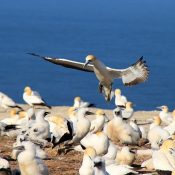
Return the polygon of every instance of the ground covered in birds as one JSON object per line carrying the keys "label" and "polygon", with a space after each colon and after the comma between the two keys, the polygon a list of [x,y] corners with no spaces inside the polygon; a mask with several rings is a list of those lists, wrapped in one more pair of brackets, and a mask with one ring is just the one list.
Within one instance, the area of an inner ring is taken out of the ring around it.
{"label": "ground covered in birds", "polygon": [[[45,152],[46,151],[48,156],[48,160],[44,160],[46,165],[48,166],[49,172],[50,175],[78,175],[78,171],[80,167],[82,162],[83,154],[75,151],[71,151],[69,152],[65,155],[58,155],[57,153],[57,149],[45,148]],[[5,157],[9,162],[12,169],[18,169],[18,165],[17,161],[11,160],[10,156],[12,151],[12,146],[15,141],[15,139],[4,136],[5,137],[0,137],[0,157]],[[138,112],[135,112],[134,117],[135,118],[137,119],[139,123],[144,123],[150,118],[152,118],[157,115],[157,111],[149,112],[142,111]],[[143,174],[147,173],[156,174],[155,172],[148,172],[143,169],[140,168],[140,166],[143,161],[148,159],[150,157],[142,156],[137,156],[135,161],[134,164],[134,169],[138,170],[141,172],[138,174]],[[52,113],[58,113],[63,116],[65,115],[68,108],[69,107],[56,107],[52,108]],[[105,112],[109,118],[113,115],[111,110],[105,110]],[[137,150],[138,149],[148,149],[146,148],[150,146],[148,144],[147,146],[135,147],[133,147]],[[5,116],[1,112],[0,117],[0,118],[4,118]],[[97,109],[93,109],[94,111]]]}

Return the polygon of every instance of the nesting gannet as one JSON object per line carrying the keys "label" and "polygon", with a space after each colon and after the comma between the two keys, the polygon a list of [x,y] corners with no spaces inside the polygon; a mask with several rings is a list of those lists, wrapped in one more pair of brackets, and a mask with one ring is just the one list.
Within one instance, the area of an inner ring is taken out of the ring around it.
{"label": "nesting gannet", "polygon": [[107,153],[109,144],[109,140],[107,136],[104,132],[99,131],[99,132],[92,134],[90,133],[85,136],[80,142],[82,146],[86,148],[89,147],[93,147],[96,151],[97,155],[103,155]]}
{"label": "nesting gannet", "polygon": [[158,116],[154,118],[154,122],[153,123],[150,127],[150,130],[148,132],[148,139],[151,144],[151,147],[155,149],[158,149],[162,141],[166,140],[166,138],[167,140],[169,136],[169,132],[164,129],[160,126],[161,122],[161,120],[159,116]]}
{"label": "nesting gannet", "polygon": [[165,140],[159,150],[153,151],[152,158],[153,164],[155,169],[158,170],[163,171],[164,173],[168,172],[170,173],[175,170],[175,142],[172,140],[166,140],[166,142]]}
{"label": "nesting gannet", "polygon": [[115,92],[115,105],[118,106],[124,106],[125,107],[127,102],[127,98],[123,95],[121,95],[121,90],[120,89],[116,89]]}
{"label": "nesting gannet", "polygon": [[53,115],[55,116],[51,115],[53,116],[48,117],[48,119],[47,119],[49,123],[50,127],[51,137],[52,137],[52,141],[54,148],[58,143],[59,145],[59,140],[61,143],[61,140],[60,139],[64,137],[64,139],[71,139],[73,138],[72,133],[73,129],[71,123],[66,119],[58,115]]}
{"label": "nesting gannet", "polygon": [[169,112],[169,108],[166,106],[164,105],[156,108],[163,110],[159,113],[159,115],[162,121],[166,123],[166,124],[170,124],[172,121],[173,120],[172,117],[171,113]]}
{"label": "nesting gannet", "polygon": [[31,87],[27,86],[27,88],[26,86],[24,90],[23,97],[24,101],[31,106],[39,105],[49,107],[47,108],[51,108],[52,107],[46,104],[46,103],[42,98],[38,92],[32,90]]}
{"label": "nesting gannet", "polygon": [[103,157],[104,160],[105,158],[105,161],[110,160],[115,160],[118,150],[117,144],[116,146],[112,141],[109,141],[108,151],[107,152]]}
{"label": "nesting gannet", "polygon": [[99,81],[99,88],[100,92],[104,94],[106,100],[109,101],[111,100],[111,96],[112,86],[114,79],[121,78],[124,84],[124,85],[128,86],[135,85],[139,83],[144,82],[148,77],[149,72],[146,63],[143,59],[143,57],[140,58],[136,63],[129,67],[125,69],[115,69],[108,67],[107,67],[99,60],[94,56],[89,54],[86,58],[86,62],[84,63],[74,61],[66,59],[45,57],[39,55],[34,53],[28,53],[31,55],[35,56],[40,57],[47,61],[70,68],[88,72],[94,72],[96,76]]}
{"label": "nesting gannet", "polygon": [[72,142],[78,142],[84,137],[85,137],[88,132],[89,132],[91,124],[89,119],[85,117],[88,115],[94,114],[90,112],[89,112],[88,108],[80,108],[79,110],[78,108],[77,115],[76,130],[73,132],[75,133],[72,140],[74,141]]}
{"label": "nesting gannet", "polygon": [[107,119],[106,115],[105,115],[104,111],[99,109],[99,110],[96,111],[95,115],[95,119],[91,121],[91,125],[90,130],[91,133],[96,133],[97,131],[101,131],[103,129],[105,122]]}
{"label": "nesting gannet", "polygon": [[13,149],[18,149],[20,152],[18,156],[17,157],[18,162],[20,170],[22,175],[35,175],[33,174],[40,175],[48,175],[49,173],[47,168],[44,163],[40,158],[36,156],[36,149],[35,145],[31,142],[27,141],[29,142],[23,142],[22,145],[15,148]]}
{"label": "nesting gannet", "polygon": [[15,103],[13,99],[12,99],[8,96],[5,94],[1,92],[0,93],[0,106],[6,109],[10,107],[11,108],[17,108],[22,109],[20,106]]}
{"label": "nesting gannet", "polygon": [[118,151],[117,154],[116,158],[116,162],[121,165],[132,165],[133,161],[134,163],[135,157],[135,153],[131,151],[129,147],[127,146],[123,146],[125,147],[122,147],[121,151]]}
{"label": "nesting gannet", "polygon": [[29,130],[28,136],[32,141],[36,141],[40,142],[44,144],[47,144],[47,141],[45,141],[51,137],[50,133],[50,129],[49,122],[43,118],[49,113],[44,111],[45,110],[41,110],[39,111],[38,111],[36,115],[36,119],[35,121]]}
{"label": "nesting gannet", "polygon": [[95,171],[94,173],[94,164],[93,160],[96,156],[96,152],[94,148],[90,147],[88,147],[84,152],[84,154],[82,164],[79,170],[79,174],[82,175],[94,175]]}
{"label": "nesting gannet", "polygon": [[140,138],[142,138],[142,133],[139,126],[137,124],[137,120],[135,119],[131,120],[130,120],[129,124],[134,130],[135,131],[139,134]]}
{"label": "nesting gannet", "polygon": [[175,109],[172,113],[172,115],[173,121],[167,126],[163,128],[168,131],[170,134],[171,135],[175,133]]}
{"label": "nesting gannet", "polygon": [[82,107],[94,107],[95,105],[91,103],[87,102],[85,102],[81,99],[82,98],[78,96],[74,98],[74,102],[73,107],[77,108]]}
{"label": "nesting gannet", "polygon": [[9,125],[16,124],[17,121],[20,117],[18,111],[14,109],[12,109],[11,111],[10,109],[9,116],[10,117],[7,117],[1,120],[1,122],[6,124]]}
{"label": "nesting gannet", "polygon": [[126,119],[130,119],[133,115],[134,114],[134,110],[132,106],[133,106],[132,102],[127,102],[126,105],[126,109],[125,107],[122,111],[122,118],[126,120]]}
{"label": "nesting gannet", "polygon": [[75,108],[71,108],[71,113],[69,117],[73,120],[68,120],[72,123],[70,123],[70,127],[71,131],[69,136],[68,137],[64,135],[60,138],[59,144],[65,142],[65,144],[79,144],[80,140],[86,136],[90,129],[90,124],[91,126],[90,120],[87,118],[85,117],[88,115],[95,114],[88,111],[88,108],[79,108],[75,110],[72,110]]}
{"label": "nesting gannet", "polygon": [[116,108],[115,114],[113,119],[109,121],[106,127],[107,136],[113,141],[115,142],[119,142],[119,141],[126,144],[137,144],[139,139],[140,139],[140,133],[134,130],[129,124],[124,121],[123,120],[121,116],[121,112],[120,108]]}
{"label": "nesting gannet", "polygon": [[0,174],[3,175],[11,175],[12,172],[11,171],[9,163],[7,160],[0,157]]}
{"label": "nesting gannet", "polygon": [[98,156],[93,159],[94,165],[94,175],[109,175],[107,171],[106,170],[105,164],[106,164],[104,159]]}

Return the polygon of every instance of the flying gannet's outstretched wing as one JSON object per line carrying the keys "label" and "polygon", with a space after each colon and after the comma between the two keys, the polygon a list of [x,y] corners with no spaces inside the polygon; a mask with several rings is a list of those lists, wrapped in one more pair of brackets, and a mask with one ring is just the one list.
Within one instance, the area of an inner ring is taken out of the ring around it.
{"label": "flying gannet's outstretched wing", "polygon": [[146,65],[146,61],[143,60],[143,55],[136,63],[129,67],[125,69],[116,69],[108,68],[108,69],[110,73],[113,78],[122,78],[122,80],[124,84],[124,85],[129,86],[135,85],[142,82],[146,81],[148,77],[149,73],[148,66]]}
{"label": "flying gannet's outstretched wing", "polygon": [[79,70],[87,72],[94,72],[93,67],[93,65],[86,65],[88,66],[84,68],[84,63],[74,61],[66,59],[60,58],[54,58],[42,56],[39,55],[34,53],[28,53],[28,54],[39,57],[43,58],[45,60],[55,64],[60,65],[65,67]]}
{"label": "flying gannet's outstretched wing", "polygon": [[[135,85],[142,82],[146,81],[148,77],[149,73],[148,67],[145,60],[143,60],[143,55],[138,61],[131,66],[125,69],[116,69],[108,67],[106,67],[112,79],[121,78],[125,86],[130,86]],[[73,61],[68,59],[58,58],[54,58],[41,56],[37,54],[33,53],[28,53],[28,54],[39,57],[43,58],[45,60],[53,63],[59,65],[69,68],[75,69],[88,72],[94,72],[93,65],[89,64],[85,67],[84,68],[84,63]]]}

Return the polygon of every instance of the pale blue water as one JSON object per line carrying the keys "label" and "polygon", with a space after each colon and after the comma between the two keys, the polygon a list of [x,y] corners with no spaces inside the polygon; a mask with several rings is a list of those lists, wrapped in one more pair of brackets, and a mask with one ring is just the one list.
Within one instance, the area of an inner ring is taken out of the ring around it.
{"label": "pale blue water", "polygon": [[123,86],[120,80],[115,82],[114,87],[118,87],[122,89],[123,93],[136,104],[136,109],[140,109],[151,110],[160,105],[167,104],[172,109],[175,105],[175,30],[175,0],[170,0],[166,1],[162,0],[83,0],[53,0],[49,1],[43,0],[32,0],[28,1],[24,0],[13,1],[9,0],[0,0],[0,90],[8,94],[18,102],[23,103],[22,97],[23,89],[26,85],[30,85],[34,89],[38,90],[47,102],[52,105],[71,105],[74,97],[78,95],[88,101],[96,103],[98,107],[112,108],[115,104],[107,104],[102,96],[98,93],[97,88],[98,83],[94,75],[73,70],[60,67],[25,54],[27,52],[35,52],[44,55],[58,57],[68,58],[84,62],[85,56],[89,54],[94,54],[107,65],[117,68],[124,68],[135,62],[137,58],[143,55],[147,61],[150,68],[150,75],[149,79],[146,83],[130,88]]}

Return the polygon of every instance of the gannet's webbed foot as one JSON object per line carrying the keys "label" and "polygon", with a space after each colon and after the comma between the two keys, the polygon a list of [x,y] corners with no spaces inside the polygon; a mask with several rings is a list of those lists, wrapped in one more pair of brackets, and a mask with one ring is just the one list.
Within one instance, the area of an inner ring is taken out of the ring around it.
{"label": "gannet's webbed foot", "polygon": [[103,91],[103,86],[100,82],[98,88],[99,89],[99,93],[102,93]]}
{"label": "gannet's webbed foot", "polygon": [[75,150],[73,148],[68,145],[67,145],[63,147],[58,149],[57,154],[58,155],[64,154],[64,155],[73,150]]}
{"label": "gannet's webbed foot", "polygon": [[111,95],[112,89],[112,82],[111,85],[108,87],[103,87],[103,92],[105,96],[106,101],[110,102],[113,96]]}

